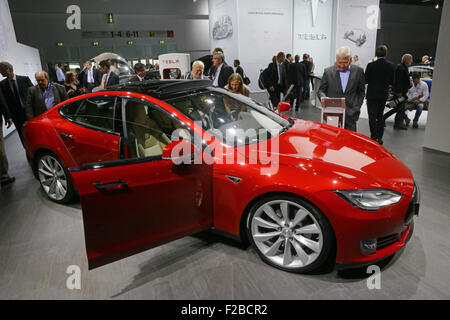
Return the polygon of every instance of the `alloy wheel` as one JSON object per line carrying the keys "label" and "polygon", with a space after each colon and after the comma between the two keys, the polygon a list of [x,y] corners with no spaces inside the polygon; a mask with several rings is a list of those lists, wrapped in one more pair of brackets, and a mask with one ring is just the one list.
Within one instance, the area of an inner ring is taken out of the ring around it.
{"label": "alloy wheel", "polygon": [[40,158],[38,165],[38,173],[40,182],[44,190],[50,199],[58,201],[62,200],[66,197],[68,188],[68,183],[66,175],[64,170],[58,160],[53,157],[49,155],[45,155]]}
{"label": "alloy wheel", "polygon": [[323,249],[323,234],[321,225],[310,211],[297,203],[286,200],[277,200],[263,203],[255,212],[250,223],[251,236],[255,245],[262,255],[272,263],[284,269],[294,269],[303,268],[312,264],[320,255]]}

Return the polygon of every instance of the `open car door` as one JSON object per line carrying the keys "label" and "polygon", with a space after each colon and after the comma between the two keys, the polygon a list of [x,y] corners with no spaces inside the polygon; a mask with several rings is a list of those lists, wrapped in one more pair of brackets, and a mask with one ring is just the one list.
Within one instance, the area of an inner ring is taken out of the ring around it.
{"label": "open car door", "polygon": [[176,165],[170,160],[164,160],[159,156],[92,164],[70,169],[71,176],[81,200],[87,255],[90,269],[95,268],[191,234],[210,228],[212,224],[212,167],[205,164],[188,164]]}

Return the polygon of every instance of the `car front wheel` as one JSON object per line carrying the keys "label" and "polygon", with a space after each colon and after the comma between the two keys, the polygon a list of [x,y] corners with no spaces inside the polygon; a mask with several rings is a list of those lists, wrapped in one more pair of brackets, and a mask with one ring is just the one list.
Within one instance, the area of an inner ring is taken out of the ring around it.
{"label": "car front wheel", "polygon": [[65,167],[56,155],[48,153],[40,155],[37,161],[37,167],[39,180],[42,188],[48,197],[52,200],[58,203],[67,203],[73,201],[76,193],[75,191],[69,175]]}
{"label": "car front wheel", "polygon": [[258,202],[252,207],[247,220],[247,232],[250,241],[263,261],[277,268],[287,271],[301,273],[309,272],[319,269],[329,259],[334,247],[335,239],[333,231],[327,219],[319,210],[309,203],[297,197],[288,195],[265,198]]}

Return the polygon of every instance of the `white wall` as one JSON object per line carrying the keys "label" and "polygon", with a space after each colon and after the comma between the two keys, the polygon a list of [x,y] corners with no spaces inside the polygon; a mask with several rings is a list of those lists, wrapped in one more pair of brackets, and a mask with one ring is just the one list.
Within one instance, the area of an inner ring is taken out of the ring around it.
{"label": "white wall", "polygon": [[265,69],[272,60],[272,57],[280,51],[287,53],[292,53],[292,16],[293,0],[238,0],[238,7],[239,49],[239,58],[242,66],[246,74],[251,80],[250,88],[253,90],[260,90],[257,83],[260,69]]}
{"label": "white wall", "polygon": [[[301,60],[304,53],[308,53],[313,59],[315,66],[315,75],[322,76],[324,69],[330,66],[334,61],[334,48],[333,44],[334,34],[334,23],[333,19],[336,0],[320,1],[316,2],[300,0],[294,0],[293,43],[293,55],[299,54]],[[316,15],[315,22],[313,18],[314,14]]]}
{"label": "white wall", "polygon": [[433,149],[445,152],[450,153],[450,106],[449,99],[450,77],[450,61],[448,58],[450,51],[450,3],[446,1],[443,8],[436,55],[435,70],[433,76],[433,83],[431,95],[430,109],[428,115],[428,120],[426,128],[424,146]]}
{"label": "white wall", "polygon": [[[0,0],[0,61],[8,61],[13,65],[15,73],[21,75],[27,75],[34,83],[34,74],[38,71],[42,69],[38,50],[34,48],[18,43],[17,42],[8,4],[7,0]],[[2,126],[3,134],[5,136],[12,132],[16,128],[13,126],[7,130],[5,126]],[[4,79],[0,74],[0,80]]]}
{"label": "white wall", "polygon": [[[358,55],[361,63],[361,66],[364,70],[366,66],[375,55],[375,51],[377,38],[377,29],[379,20],[377,14],[376,18],[373,18],[374,14],[368,11],[368,6],[375,6],[379,7],[379,0],[340,0],[338,2],[336,32],[336,49],[342,46],[347,46],[351,48],[353,55]],[[361,45],[356,44],[354,41],[362,35],[366,36],[366,42]],[[347,39],[344,37],[347,32],[352,32],[355,34]]]}

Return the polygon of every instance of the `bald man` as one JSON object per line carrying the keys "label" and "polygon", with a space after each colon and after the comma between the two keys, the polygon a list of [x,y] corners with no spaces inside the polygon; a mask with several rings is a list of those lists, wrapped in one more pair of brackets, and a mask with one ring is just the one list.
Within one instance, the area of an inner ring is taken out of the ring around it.
{"label": "bald man", "polygon": [[395,113],[394,129],[399,130],[405,130],[408,128],[404,121],[408,122],[407,117],[405,113],[405,104],[407,99],[407,95],[408,91],[411,86],[411,81],[409,75],[408,67],[411,66],[413,60],[413,56],[407,53],[403,55],[401,62],[397,67],[395,71],[393,87],[394,94],[396,98],[404,100],[392,109],[386,113],[383,117],[384,121],[388,118]]}
{"label": "bald man", "polygon": [[54,106],[68,99],[68,96],[64,86],[58,84],[53,82],[50,82],[49,77],[47,72],[43,71],[40,71],[35,74],[37,85],[29,88],[28,93],[26,105],[26,116],[27,120],[30,120],[45,112]]}

